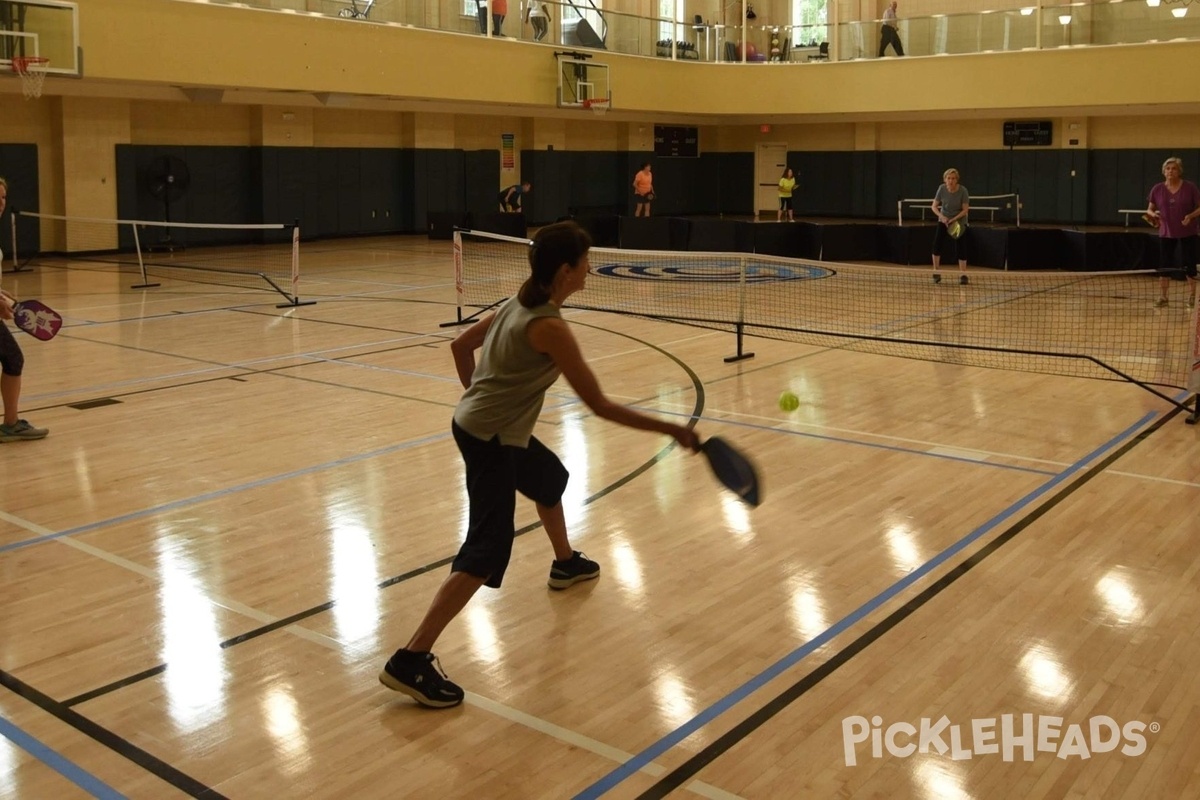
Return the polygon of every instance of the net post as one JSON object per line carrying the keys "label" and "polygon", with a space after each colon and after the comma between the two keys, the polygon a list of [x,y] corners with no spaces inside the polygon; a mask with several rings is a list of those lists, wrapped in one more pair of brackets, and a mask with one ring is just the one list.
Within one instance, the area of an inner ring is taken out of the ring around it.
{"label": "net post", "polygon": [[293,297],[298,299],[299,265],[299,221],[296,220],[293,228],[291,260],[291,273],[292,291]]}
{"label": "net post", "polygon": [[1190,322],[1188,371],[1189,377],[1187,389],[1192,392],[1193,408],[1191,413],[1185,420],[1187,424],[1194,425],[1200,422],[1200,304],[1193,309]]}
{"label": "net post", "polygon": [[464,324],[463,309],[465,292],[463,258],[461,230],[456,228],[453,233],[453,244],[452,242],[455,287],[456,293],[456,320],[446,323],[441,323],[439,327],[449,327]]}
{"label": "net post", "polygon": [[[23,268],[19,255],[17,233],[17,217],[23,213],[18,209],[14,208],[10,216],[13,273],[27,271]],[[36,256],[36,251],[35,255],[26,259],[26,264]]]}
{"label": "net post", "polygon": [[744,348],[744,325],[746,294],[747,260],[743,255],[740,259],[739,292],[739,300],[738,317],[735,325],[736,339],[736,353],[732,356],[728,356],[723,359],[726,364],[754,357],[754,353],[745,353]]}
{"label": "net post", "polygon": [[291,292],[289,302],[277,304],[276,308],[289,308],[304,305],[316,305],[316,300],[301,301],[298,292],[298,288],[300,272],[299,259],[300,235],[300,226],[298,218],[293,224],[292,229],[290,262],[291,260],[290,285]]}
{"label": "net post", "polygon": [[902,199],[897,199],[897,205],[898,225],[901,226],[903,225],[903,219],[902,215],[903,203]]}
{"label": "net post", "polygon": [[1019,193],[1015,193],[1016,213],[1016,227],[1020,227],[1021,202]]}
{"label": "net post", "polygon": [[140,289],[160,287],[161,283],[153,283],[149,282],[143,255],[136,223],[131,223],[130,227],[132,230],[142,283],[131,286],[131,288]]}

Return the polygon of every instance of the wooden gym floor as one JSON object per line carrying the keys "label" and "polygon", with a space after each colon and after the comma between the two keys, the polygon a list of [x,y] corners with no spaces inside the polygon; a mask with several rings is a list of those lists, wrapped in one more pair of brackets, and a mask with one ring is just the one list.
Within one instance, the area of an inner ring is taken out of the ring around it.
{"label": "wooden gym floor", "polygon": [[[515,557],[501,591],[482,591],[438,643],[442,667],[469,692],[463,708],[427,711],[376,683],[383,660],[411,634],[461,541],[465,511],[460,462],[447,425],[460,392],[448,348],[454,296],[449,243],[397,238],[306,245],[302,289],[317,305],[280,310],[266,291],[167,279],[159,289],[131,290],[133,276],[102,264],[47,265],[5,278],[5,288],[60,309],[69,325],[49,344],[20,335],[27,358],[22,415],[53,431],[46,441],[3,444],[0,486],[0,797],[471,798],[663,797],[794,798],[1200,797],[1200,637],[1200,433],[1168,404],[1131,385],[898,359],[756,339],[754,359],[729,365],[730,334],[593,312],[567,312],[609,395],[729,438],[756,456],[766,484],[765,505],[751,512],[720,491],[703,463],[663,439],[595,420],[563,383],[552,389],[538,432],[573,473],[565,501],[574,544],[602,564],[602,578],[558,594],[544,585],[552,556],[529,502],[518,503]],[[801,396],[801,409],[785,415],[775,400],[788,387]]]}

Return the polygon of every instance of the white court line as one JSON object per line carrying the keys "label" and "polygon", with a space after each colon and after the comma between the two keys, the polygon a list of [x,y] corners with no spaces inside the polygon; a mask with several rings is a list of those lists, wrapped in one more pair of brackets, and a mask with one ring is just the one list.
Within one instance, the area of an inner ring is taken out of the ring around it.
{"label": "white court line", "polygon": [[984,462],[989,458],[989,455],[980,451],[974,450],[963,449],[950,446],[934,446],[925,451],[931,454],[945,456],[965,460]]}
{"label": "white court line", "polygon": [[[1064,469],[1069,466],[1072,462],[1009,453],[968,448],[957,448],[936,442],[854,429],[788,420],[782,422],[791,427],[800,427],[862,439],[872,439],[912,445],[936,455],[942,455],[976,461],[984,461],[990,458],[996,458],[1043,465]],[[1106,474],[1187,487],[1200,488],[1200,482],[1192,482],[1120,470],[1106,470]],[[713,414],[719,414],[732,419],[761,420],[778,427],[780,420],[776,417],[706,408],[703,418],[712,421],[721,421]],[[712,331],[668,341],[658,345],[664,349],[674,346],[721,335],[721,331]],[[597,361],[642,353],[643,348],[632,348],[622,351],[589,359]],[[635,401],[641,398],[613,393],[609,397],[624,401]],[[580,315],[602,313],[580,308]],[[664,409],[642,409],[664,414]],[[690,390],[681,388],[681,392]]]}
{"label": "white court line", "polygon": [[[634,757],[633,754],[603,744],[570,730],[553,724],[541,719],[507,707],[487,698],[468,692],[466,696],[466,702],[566,743],[598,754],[618,763],[624,763]],[[698,795],[716,800],[740,800],[739,796],[698,781],[694,781],[684,786]],[[659,764],[651,762],[639,770],[653,777],[663,775],[667,770]]]}
{"label": "white court line", "polygon": [[[352,362],[321,358],[326,354],[333,354],[344,351],[400,344],[414,340],[438,338],[435,334],[422,334],[418,333],[392,338],[301,353],[293,353],[269,356],[228,364],[216,364],[183,371],[104,384],[100,384],[26,396],[28,400],[54,399],[59,397],[100,393],[107,390],[199,376],[229,370],[260,370],[273,362],[285,362],[291,359],[307,359],[352,365]],[[160,353],[165,357],[190,359],[189,357],[166,353]],[[441,340],[446,341],[443,333]]]}
{"label": "white court line", "polygon": [[1185,481],[1124,471],[1120,471],[1114,470],[1110,471],[1106,470],[1106,474],[1116,475],[1149,481],[1193,488],[1200,488],[1200,482]]}
{"label": "white court line", "polygon": [[[155,570],[69,537],[60,537],[53,540],[63,545],[70,547],[161,584],[161,574]],[[197,596],[215,606],[229,610],[265,625],[277,622],[279,618],[233,600],[197,593]],[[367,651],[356,650],[320,633],[297,626],[289,626],[281,630],[305,640],[329,647],[342,647],[365,657],[371,654]],[[40,536],[52,536],[57,532],[0,510],[0,519]]]}
{"label": "white court line", "polygon": [[[771,423],[766,429],[807,428],[820,433],[835,433],[849,442],[856,440],[868,445],[871,439],[881,440],[912,445],[914,450],[919,450],[935,454],[982,462],[989,458],[1006,459],[1017,462],[1025,462],[1063,468],[1070,466],[1071,462],[1067,462],[1002,452],[951,447],[942,443],[859,430],[779,419],[775,417],[734,412],[718,409],[706,408],[701,420],[717,424],[723,421],[761,421]],[[1182,480],[1122,470],[1105,470],[1105,474],[1145,481],[1200,489],[1200,482]],[[653,408],[642,406],[635,407],[638,411],[679,416],[688,416],[687,406],[681,404],[674,407],[684,411],[669,410],[665,407]],[[622,401],[637,401],[638,398],[612,393],[609,397]]]}
{"label": "white court line", "polygon": [[[581,734],[474,693],[466,693],[466,702],[494,715],[565,743],[621,764],[633,758],[633,754],[620,750]],[[76,541],[70,537],[61,537],[53,540],[160,584],[162,575],[155,570],[91,545]],[[374,653],[349,646],[336,639],[306,628],[296,622],[278,630],[340,653],[348,651],[364,659],[375,657]],[[216,606],[230,610],[265,625],[276,622],[279,618],[236,601],[197,593],[199,597]],[[743,800],[740,797],[699,781],[694,781],[683,787],[696,794],[714,800]],[[39,536],[51,536],[57,532],[0,510],[0,519]],[[652,761],[640,770],[652,776],[658,776],[666,772],[666,768]]]}

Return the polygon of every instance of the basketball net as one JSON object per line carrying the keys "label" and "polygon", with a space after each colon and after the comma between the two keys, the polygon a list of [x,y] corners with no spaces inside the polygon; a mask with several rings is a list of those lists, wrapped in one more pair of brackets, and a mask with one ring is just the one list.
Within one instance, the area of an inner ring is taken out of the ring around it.
{"label": "basketball net", "polygon": [[604,115],[608,110],[610,105],[610,101],[606,99],[586,99],[581,103],[585,109],[589,109],[597,115]]}
{"label": "basketball net", "polygon": [[33,57],[13,57],[12,62],[12,68],[21,78],[23,95],[27,100],[41,96],[49,61],[48,57]]}

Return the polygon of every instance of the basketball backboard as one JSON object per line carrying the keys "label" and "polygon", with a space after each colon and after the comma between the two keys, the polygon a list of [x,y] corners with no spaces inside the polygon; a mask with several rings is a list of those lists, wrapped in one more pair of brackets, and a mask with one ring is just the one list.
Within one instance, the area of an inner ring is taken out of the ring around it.
{"label": "basketball backboard", "polygon": [[557,71],[557,106],[568,108],[582,108],[585,100],[611,100],[611,87],[609,79],[609,68],[607,64],[597,63],[590,55],[579,53],[556,53]]}
{"label": "basketball backboard", "polygon": [[12,58],[17,57],[42,57],[50,59],[45,71],[52,75],[81,76],[78,15],[78,3],[59,0],[26,0],[22,2],[0,2],[0,71],[12,75]]}

